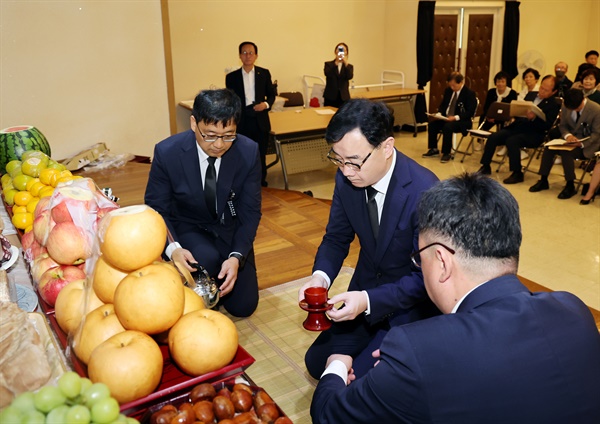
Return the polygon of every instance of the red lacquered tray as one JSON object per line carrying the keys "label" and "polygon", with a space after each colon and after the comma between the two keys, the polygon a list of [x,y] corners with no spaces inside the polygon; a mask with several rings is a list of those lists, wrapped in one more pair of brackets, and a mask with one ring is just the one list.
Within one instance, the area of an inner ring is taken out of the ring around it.
{"label": "red lacquered tray", "polygon": [[[139,420],[141,424],[150,424],[150,419],[153,413],[159,411],[164,406],[170,404],[178,408],[185,402],[189,402],[189,394],[192,390],[187,390],[169,399],[168,399],[147,407],[140,409],[133,414],[128,415]],[[231,390],[235,383],[235,377],[229,378],[223,381],[217,382],[212,384],[217,392],[225,387]],[[251,385],[250,387],[255,395],[257,391],[265,389]],[[287,416],[275,402],[281,418]]]}
{"label": "red lacquered tray", "polygon": [[[131,414],[148,407],[162,400],[163,401],[168,399],[175,394],[203,382],[218,382],[239,375],[249,366],[256,361],[243,347],[239,346],[235,356],[230,364],[220,369],[200,376],[194,377],[184,373],[179,369],[171,359],[167,345],[159,345],[164,358],[163,374],[162,378],[155,392],[143,398],[121,405],[121,412]],[[50,313],[47,317],[63,349],[66,349],[68,341],[67,335],[59,327],[54,315]],[[73,355],[68,355],[73,367],[73,370],[83,377],[87,377],[87,366]]]}

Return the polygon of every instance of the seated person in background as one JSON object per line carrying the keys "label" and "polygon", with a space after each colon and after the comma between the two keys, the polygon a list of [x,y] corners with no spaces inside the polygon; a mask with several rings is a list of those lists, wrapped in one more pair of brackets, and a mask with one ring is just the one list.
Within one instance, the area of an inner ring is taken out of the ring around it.
{"label": "seated person in background", "polygon": [[564,97],[565,93],[571,87],[573,83],[566,75],[568,71],[568,64],[562,61],[555,64],[555,74],[556,80],[557,96]]}
{"label": "seated person in background", "polygon": [[581,81],[583,77],[582,75],[583,71],[591,67],[597,69],[599,69],[597,65],[599,54],[597,50],[591,50],[586,53],[585,57],[586,61],[579,66],[577,74],[574,81]]}
{"label": "seated person in background", "polygon": [[509,164],[512,174],[502,182],[506,184],[513,184],[525,181],[522,169],[520,152],[522,148],[532,148],[537,147],[543,142],[546,132],[550,129],[556,118],[560,109],[560,104],[556,101],[555,76],[547,75],[543,79],[538,92],[529,93],[526,100],[531,101],[540,108],[546,117],[545,121],[538,117],[532,112],[528,112],[527,117],[516,117],[512,123],[488,137],[480,163],[482,167],[478,171],[485,175],[491,175],[491,169],[490,164],[497,146],[506,145],[509,158]]}
{"label": "seated person in background", "polygon": [[428,151],[421,156],[426,157],[437,157],[440,152],[437,147],[438,144],[437,139],[439,132],[443,133],[441,154],[442,152],[441,162],[446,163],[451,159],[452,139],[454,133],[461,133],[466,134],[467,130],[472,128],[472,119],[475,113],[477,106],[477,102],[475,93],[464,85],[464,76],[457,72],[453,72],[448,77],[448,87],[445,89],[442,101],[438,109],[438,113],[449,120],[435,119],[431,120],[428,125]]}
{"label": "seated person in background", "polygon": [[164,219],[174,241],[167,246],[165,254],[171,259],[182,264],[191,271],[196,270],[188,263],[197,263],[205,268],[220,284],[221,304],[234,316],[243,317],[250,316],[258,305],[258,284],[253,249],[253,244],[261,216],[261,166],[259,156],[259,146],[252,140],[235,132],[241,113],[241,101],[234,91],[227,89],[201,91],[195,99],[190,123],[191,129],[168,138],[156,144],[145,195],[145,203],[160,213]]}
{"label": "seated person in background", "polygon": [[598,89],[600,82],[600,69],[586,69],[582,74],[582,81],[573,84],[573,88],[577,88],[582,89],[584,96],[590,100],[600,104],[600,92]]}
{"label": "seated person in background", "polygon": [[538,91],[540,86],[538,82],[540,77],[539,73],[536,69],[532,68],[528,68],[522,73],[523,85],[522,90],[520,91],[518,96],[518,100],[524,100],[529,93]]}
{"label": "seated person in background", "polygon": [[494,77],[495,88],[488,89],[485,102],[483,106],[483,111],[480,117],[480,125],[482,130],[488,131],[496,124],[493,120],[485,118],[492,103],[497,102],[509,103],[513,100],[517,100],[517,92],[508,87],[507,82],[512,78],[505,72],[500,70]]}
{"label": "seated person in background", "polygon": [[338,108],[346,101],[350,100],[349,86],[349,82],[353,77],[353,65],[348,62],[348,57],[349,49],[346,43],[339,43],[335,48],[334,52],[336,56],[334,60],[325,62],[324,67],[324,73],[326,77],[326,84],[323,95],[324,99],[324,106],[330,106]]}
{"label": "seated person in background", "polygon": [[307,287],[329,287],[338,274],[348,253],[351,242],[358,236],[361,247],[358,261],[347,291],[332,297],[328,303],[333,304],[343,302],[344,307],[326,312],[333,321],[331,328],[320,333],[307,352],[305,358],[306,367],[311,376],[318,379],[324,370],[328,357],[333,353],[344,353],[355,358],[355,373],[360,376],[372,367],[376,360],[371,355],[391,326],[398,325],[440,314],[427,296],[420,271],[412,266],[410,255],[417,243],[416,205],[422,193],[439,181],[433,173],[395,149],[393,134],[393,113],[385,103],[353,98],[345,103],[332,118],[326,130],[325,138],[332,148],[328,156],[339,168],[335,177],[335,187],[326,232],[316,254],[312,278],[298,291],[298,301],[302,300]]}
{"label": "seated person in background", "polygon": [[589,159],[593,157],[595,152],[600,149],[600,105],[585,98],[582,91],[578,89],[571,89],[565,94],[563,107],[561,111],[560,123],[559,127],[562,138],[575,148],[571,150],[552,150],[546,146],[543,153],[539,172],[541,179],[529,189],[531,193],[549,189],[548,176],[554,163],[554,155],[561,155],[566,185],[557,197],[561,199],[569,199],[577,193],[574,185],[575,175],[574,159]]}
{"label": "seated person in background", "polygon": [[516,276],[522,237],[517,200],[495,180],[476,174],[466,174],[445,180],[423,194],[418,210],[419,232],[419,249],[412,258],[422,268],[428,294],[444,315],[392,328],[384,339],[378,353],[379,363],[364,377],[354,380],[351,356],[332,355],[314,393],[311,406],[311,414],[314,424],[363,423],[540,423],[551,424],[600,422],[597,384],[600,378],[600,335],[588,307],[574,295],[566,292],[531,293]]}
{"label": "seated person in background", "polygon": [[585,191],[584,197],[580,201],[580,205],[588,205],[589,203],[594,201],[595,197],[599,190],[600,184],[600,158],[599,154],[600,152],[596,152],[597,160],[595,165],[592,171],[592,176],[589,184],[584,184],[582,191]]}

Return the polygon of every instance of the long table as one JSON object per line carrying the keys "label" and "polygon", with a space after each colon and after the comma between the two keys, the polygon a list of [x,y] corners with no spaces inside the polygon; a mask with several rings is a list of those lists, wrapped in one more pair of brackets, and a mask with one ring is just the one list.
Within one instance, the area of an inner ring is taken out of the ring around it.
{"label": "long table", "polygon": [[398,106],[395,121],[397,123],[406,121],[400,118],[405,118],[412,122],[414,130],[413,137],[417,137],[417,124],[414,112],[414,108],[417,95],[426,93],[425,91],[418,89],[396,88],[380,88],[376,89],[353,89],[349,91],[352,98],[364,98],[372,100],[381,100],[393,107],[396,105]]}

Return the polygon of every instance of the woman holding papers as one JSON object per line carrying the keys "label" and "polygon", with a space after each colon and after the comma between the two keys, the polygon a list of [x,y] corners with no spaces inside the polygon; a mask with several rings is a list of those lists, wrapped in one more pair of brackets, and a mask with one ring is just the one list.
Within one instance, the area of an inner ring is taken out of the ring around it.
{"label": "woman holding papers", "polygon": [[564,143],[559,144],[553,141],[546,148],[543,153],[539,172],[541,179],[529,189],[531,193],[549,189],[548,176],[554,163],[554,155],[560,155],[562,159],[562,164],[566,181],[566,185],[557,197],[561,199],[568,199],[574,196],[577,192],[574,185],[575,175],[574,160],[579,159],[589,159],[593,157],[595,152],[600,149],[600,105],[585,98],[581,90],[571,88],[566,93],[564,99],[564,107],[562,108],[559,128]]}

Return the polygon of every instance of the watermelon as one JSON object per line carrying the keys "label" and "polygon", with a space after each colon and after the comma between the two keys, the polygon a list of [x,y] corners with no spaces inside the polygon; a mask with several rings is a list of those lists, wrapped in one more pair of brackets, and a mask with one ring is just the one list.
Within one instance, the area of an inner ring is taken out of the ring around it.
{"label": "watermelon", "polygon": [[51,157],[51,151],[50,146],[46,138],[36,127],[23,125],[21,126],[10,127],[0,131],[0,174],[5,173],[6,164],[12,160],[20,160],[23,153],[28,150],[39,150]]}

